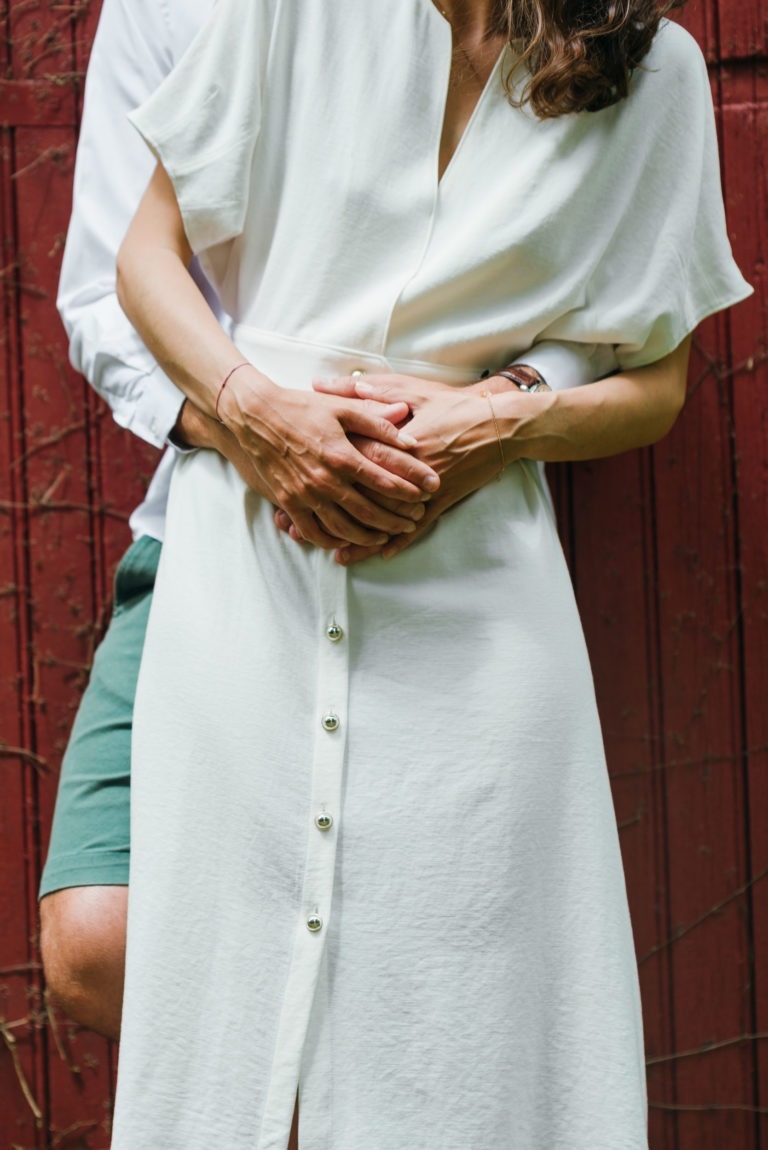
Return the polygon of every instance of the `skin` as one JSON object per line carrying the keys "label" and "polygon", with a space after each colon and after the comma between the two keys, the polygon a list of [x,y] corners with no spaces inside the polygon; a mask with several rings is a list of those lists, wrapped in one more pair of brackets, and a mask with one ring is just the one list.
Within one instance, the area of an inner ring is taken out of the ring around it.
{"label": "skin", "polygon": [[[363,381],[350,378],[315,382],[315,388],[329,394],[352,395],[392,402],[406,397],[413,416],[407,426],[419,442],[415,453],[440,474],[441,486],[414,532],[373,547],[351,545],[337,550],[336,560],[347,565],[378,554],[391,559],[430,531],[440,516],[495,477],[501,469],[501,453],[507,465],[524,458],[547,462],[595,459],[656,442],[669,431],[683,406],[691,339],[686,339],[674,352],[651,365],[609,377],[584,388],[528,395],[520,391],[494,387],[496,379],[460,389],[433,381],[395,375],[369,376]],[[277,524],[298,540],[298,529],[278,511]]]}
{"label": "skin", "polygon": [[[522,458],[550,461],[598,458],[654,442],[668,432],[683,405],[690,340],[657,363],[573,391],[526,396],[501,376],[464,388],[398,375],[316,381],[312,392],[288,391],[250,367],[239,370],[229,382],[218,404],[222,423],[214,418],[219,382],[243,357],[220,328],[187,272],[191,254],[170,180],[159,165],[127,235],[118,259],[118,292],[121,303],[161,365],[187,396],[175,433],[187,445],[217,450],[232,462],[249,486],[275,504],[275,524],[298,541],[334,550],[339,563],[354,563],[379,553],[389,559],[424,536],[446,512],[497,475],[500,467],[499,436],[506,465]],[[109,1037],[118,1036],[124,968],[126,887],[73,888],[47,896],[41,904],[43,958],[52,993],[73,1018]],[[505,41],[491,31],[493,4],[483,0],[447,0],[440,4],[454,29],[454,71],[448,93],[439,158],[439,176],[445,171]]]}

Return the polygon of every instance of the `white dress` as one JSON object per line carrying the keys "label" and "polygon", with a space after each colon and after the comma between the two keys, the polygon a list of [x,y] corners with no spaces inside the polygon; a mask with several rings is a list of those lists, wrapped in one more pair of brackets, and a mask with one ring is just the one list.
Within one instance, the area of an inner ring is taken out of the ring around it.
{"label": "white dress", "polygon": [[[204,452],[182,458],[172,485],[167,532],[137,699],[127,980],[114,1150],[284,1150],[298,1087],[301,1150],[643,1150],[647,1146],[641,1013],[619,848],[587,655],[545,485],[535,464],[519,463],[442,519],[434,531],[391,563],[376,559],[343,570],[326,553],[298,546],[274,528],[271,510],[219,456]],[[436,165],[451,56],[451,30],[429,0],[222,0],[183,61],[134,118],[174,181],[191,243],[236,321],[235,342],[259,368],[285,387],[308,387],[313,376],[392,369],[462,384],[542,338],[615,345],[618,363],[629,368],[664,356],[706,315],[749,294],[726,241],[706,67],[692,39],[675,25],[664,26],[628,100],[608,110],[543,122],[508,105],[500,82],[512,53],[503,53],[441,184]]]}

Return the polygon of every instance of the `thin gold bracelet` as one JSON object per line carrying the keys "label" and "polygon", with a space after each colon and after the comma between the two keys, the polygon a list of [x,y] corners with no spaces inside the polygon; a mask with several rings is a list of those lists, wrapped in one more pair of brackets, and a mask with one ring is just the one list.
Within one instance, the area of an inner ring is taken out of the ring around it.
{"label": "thin gold bracelet", "polygon": [[481,394],[488,400],[492,418],[497,437],[501,464],[501,467],[496,477],[497,481],[501,479],[502,474],[506,467],[506,463],[504,455],[503,443],[500,430],[492,401],[491,392],[485,389]]}

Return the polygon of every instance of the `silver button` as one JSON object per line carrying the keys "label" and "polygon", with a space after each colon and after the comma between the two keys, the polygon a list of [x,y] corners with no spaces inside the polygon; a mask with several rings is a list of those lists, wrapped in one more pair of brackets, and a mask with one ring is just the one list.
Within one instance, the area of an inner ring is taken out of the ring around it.
{"label": "silver button", "polygon": [[307,918],[306,924],[309,931],[315,933],[321,930],[323,925],[322,918],[318,915],[312,915]]}
{"label": "silver button", "polygon": [[337,642],[341,640],[344,634],[342,627],[334,620],[334,621],[327,626],[326,631],[327,638],[332,642]]}
{"label": "silver button", "polygon": [[334,712],[329,712],[322,717],[322,726],[326,731],[331,732],[337,730],[340,725],[339,717]]}
{"label": "silver button", "polygon": [[333,824],[333,818],[330,813],[323,811],[315,815],[315,824],[318,829],[322,831],[325,831],[331,828]]}
{"label": "silver button", "polygon": [[350,373],[351,378],[359,378],[366,375],[366,370],[359,368],[354,368]]}

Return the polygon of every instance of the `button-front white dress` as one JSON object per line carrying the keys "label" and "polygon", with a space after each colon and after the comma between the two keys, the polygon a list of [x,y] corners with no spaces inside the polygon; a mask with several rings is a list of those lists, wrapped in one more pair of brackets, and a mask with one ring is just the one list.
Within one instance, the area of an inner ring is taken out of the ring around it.
{"label": "button-front white dress", "polygon": [[[647,1145],[640,1003],[619,849],[587,655],[546,489],[535,464],[520,462],[443,518],[435,530],[392,562],[372,559],[349,569],[276,531],[270,507],[215,453],[184,456],[174,477],[166,538],[137,699],[127,980],[114,1150],[284,1150],[298,1088],[301,1150],[643,1150]],[[451,29],[429,0],[222,0],[181,63],[133,119],[174,181],[190,242],[233,318],[238,347],[283,387],[309,388],[312,376],[393,369],[462,385],[541,338],[613,345],[621,367],[642,365],[668,353],[704,316],[749,294],[726,242],[707,71],[693,40],[675,25],[664,25],[627,101],[604,111],[544,121],[508,105],[501,81],[516,63],[509,48],[499,60],[449,167],[438,185],[438,153],[451,59]]]}

